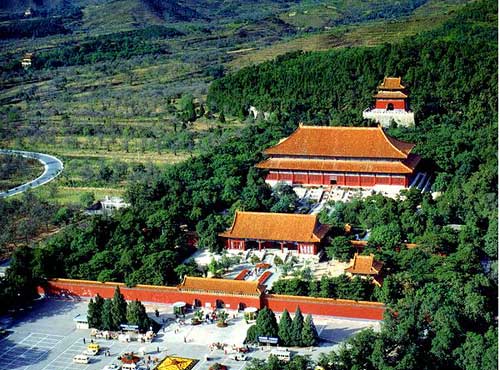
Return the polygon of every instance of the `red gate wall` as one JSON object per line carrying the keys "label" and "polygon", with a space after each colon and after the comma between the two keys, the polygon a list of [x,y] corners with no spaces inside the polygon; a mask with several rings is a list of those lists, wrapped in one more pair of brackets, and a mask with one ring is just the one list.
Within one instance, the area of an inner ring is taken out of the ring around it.
{"label": "red gate wall", "polygon": [[205,303],[210,303],[212,308],[216,306],[217,300],[221,301],[225,305],[229,304],[231,309],[237,309],[240,304],[246,307],[254,307],[261,308],[261,302],[260,297],[256,296],[231,295],[190,292],[179,291],[176,287],[141,285],[130,288],[121,283],[115,283],[109,282],[103,283],[92,281],[65,279],[55,279],[49,281],[46,286],[37,288],[39,293],[59,295],[63,293],[83,297],[94,297],[97,293],[104,298],[112,298],[116,287],[119,286],[121,292],[124,296],[126,300],[139,300],[143,302],[172,303],[179,301],[183,301],[191,305],[198,299],[200,306],[205,306]]}
{"label": "red gate wall", "polygon": [[240,306],[262,308],[266,306],[276,312],[281,312],[286,309],[293,314],[298,305],[304,314],[310,314],[351,318],[382,320],[385,309],[384,303],[374,302],[360,302],[349,300],[265,294],[261,297],[253,296],[215,294],[179,291],[177,287],[154,286],[148,285],[138,285],[132,288],[128,288],[124,284],[111,282],[103,283],[93,281],[65,279],[52,279],[45,286],[37,288],[39,293],[57,295],[63,294],[81,297],[93,297],[98,294],[105,298],[111,298],[114,293],[115,287],[119,286],[122,293],[127,300],[139,300],[143,302],[171,303],[182,301],[192,305],[196,299],[202,307],[208,302],[215,308],[218,300],[225,305],[229,304],[231,309],[236,309]]}

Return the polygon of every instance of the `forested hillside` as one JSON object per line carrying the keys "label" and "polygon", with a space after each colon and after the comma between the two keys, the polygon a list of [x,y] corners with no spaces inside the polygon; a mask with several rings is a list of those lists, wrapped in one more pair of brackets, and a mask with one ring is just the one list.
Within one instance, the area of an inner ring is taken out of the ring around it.
{"label": "forested hillside", "polygon": [[[357,48],[320,53],[298,53],[279,58],[275,61],[244,69],[211,84],[209,98],[212,108],[232,114],[243,114],[250,104],[278,116],[284,130],[289,132],[301,121],[325,125],[364,125],[360,113],[368,106],[377,85],[385,75],[400,75],[411,91],[412,107],[416,114],[417,124],[414,129],[392,128],[391,134],[417,143],[416,151],[436,166],[435,190],[444,192],[434,201],[427,197],[412,204],[386,202],[376,198],[340,207],[329,218],[324,214],[325,221],[340,225],[346,223],[370,225],[383,248],[372,251],[390,267],[391,274],[375,294],[389,306],[381,333],[363,332],[352,339],[337,352],[323,357],[320,363],[325,369],[493,369],[497,366],[496,292],[498,232],[497,213],[497,4],[493,1],[481,1],[468,6],[440,29],[397,44],[367,49]],[[389,247],[391,240],[397,243],[402,233],[406,238],[412,234],[421,247],[395,253]],[[459,232],[445,226],[452,223],[461,224]]]}
{"label": "forested hillside", "polygon": [[[216,233],[228,225],[235,210],[268,210],[281,201],[265,184],[253,166],[261,157],[262,150],[293,130],[300,121],[326,125],[362,125],[361,113],[371,102],[371,96],[384,75],[401,75],[411,91],[412,106],[417,116],[417,126],[413,129],[393,128],[391,134],[417,143],[416,151],[436,168],[435,189],[443,193],[434,200],[428,195],[410,194],[403,202],[376,197],[337,209],[337,214],[321,216],[335,225],[349,222],[379,228],[372,252],[389,266],[389,275],[380,289],[376,288],[373,294],[389,306],[381,332],[361,332],[344,346],[321,359],[320,364],[327,370],[350,369],[495,369],[497,362],[497,335],[495,315],[497,310],[497,113],[497,4],[492,0],[471,3],[438,30],[396,44],[370,48],[350,48],[326,52],[296,53],[228,75],[212,84],[208,98],[211,110],[244,117],[250,104],[271,113],[269,121],[248,122],[231,131],[216,125],[210,129],[201,153],[166,169],[161,175],[150,172],[128,186],[127,197],[133,206],[112,218],[97,218],[72,224],[36,249],[24,248],[16,253],[6,279],[0,282],[0,301],[17,302],[31,296],[35,283],[46,278],[61,277],[122,281],[130,285],[140,283],[173,284],[185,273],[195,273],[194,266],[181,264],[188,253],[185,230],[196,230],[200,237],[199,245],[212,249],[218,249]],[[411,250],[394,250],[394,245],[420,235],[421,246]],[[335,296],[335,285],[326,293],[308,286],[311,294]],[[450,228],[448,224],[459,224],[458,230]],[[264,370],[267,365],[261,363],[257,369]]]}

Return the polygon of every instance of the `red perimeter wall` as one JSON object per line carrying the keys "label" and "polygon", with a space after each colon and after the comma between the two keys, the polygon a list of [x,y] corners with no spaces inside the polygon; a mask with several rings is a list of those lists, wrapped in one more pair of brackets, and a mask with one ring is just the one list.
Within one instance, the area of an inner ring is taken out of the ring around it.
{"label": "red perimeter wall", "polygon": [[39,293],[57,295],[65,294],[69,296],[88,297],[93,297],[97,294],[105,298],[111,298],[114,293],[115,287],[119,286],[122,293],[127,300],[139,300],[143,302],[173,303],[181,300],[192,305],[198,299],[198,304],[204,307],[206,303],[210,303],[212,307],[216,307],[217,303],[227,305],[232,309],[236,309],[244,307],[256,307],[260,309],[266,306],[276,312],[281,312],[286,309],[293,314],[298,305],[304,314],[309,314],[363,319],[382,320],[385,307],[382,303],[372,302],[360,302],[349,300],[305,297],[281,295],[263,294],[262,298],[255,296],[229,295],[189,292],[179,291],[177,287],[138,285],[132,288],[127,288],[123,283],[103,283],[92,281],[65,279],[52,279],[45,286],[37,288]]}
{"label": "red perimeter wall", "polygon": [[331,316],[353,318],[377,320],[382,320],[385,309],[384,304],[376,302],[359,302],[351,300],[334,299],[326,298],[318,298],[268,294],[263,297],[263,304],[275,312],[282,312],[285,308],[292,314],[298,306],[304,314],[309,314]]}

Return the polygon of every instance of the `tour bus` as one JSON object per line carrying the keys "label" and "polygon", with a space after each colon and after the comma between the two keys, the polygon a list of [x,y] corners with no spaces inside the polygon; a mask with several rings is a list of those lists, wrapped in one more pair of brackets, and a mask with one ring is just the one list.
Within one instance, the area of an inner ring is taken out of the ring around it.
{"label": "tour bus", "polygon": [[89,362],[89,356],[81,354],[80,354],[73,357],[73,362],[75,363],[84,364],[88,364]]}
{"label": "tour bus", "polygon": [[279,360],[284,361],[290,361],[291,359],[291,353],[287,349],[277,348],[278,349],[273,349],[270,354],[276,356]]}

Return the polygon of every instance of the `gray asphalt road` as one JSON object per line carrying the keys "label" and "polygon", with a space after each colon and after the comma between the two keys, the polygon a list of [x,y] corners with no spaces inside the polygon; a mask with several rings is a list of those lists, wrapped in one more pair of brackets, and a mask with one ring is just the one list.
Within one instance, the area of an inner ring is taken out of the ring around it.
{"label": "gray asphalt road", "polygon": [[49,182],[59,175],[63,169],[63,165],[62,161],[55,157],[47,154],[16,150],[0,149],[0,154],[20,155],[27,158],[32,158],[41,162],[44,166],[44,171],[42,175],[35,179],[29,182],[12,189],[10,189],[4,192],[0,192],[0,198],[3,198],[15,195],[26,191],[26,190],[40,186]]}

